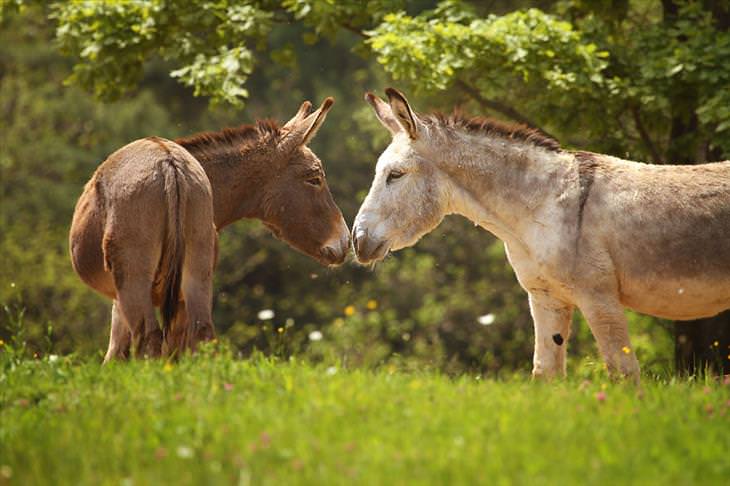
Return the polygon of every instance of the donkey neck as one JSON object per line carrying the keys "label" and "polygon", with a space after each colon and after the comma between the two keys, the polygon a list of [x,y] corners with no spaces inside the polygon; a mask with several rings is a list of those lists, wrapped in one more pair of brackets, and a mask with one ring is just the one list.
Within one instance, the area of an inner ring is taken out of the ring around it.
{"label": "donkey neck", "polygon": [[271,165],[266,162],[265,151],[255,145],[243,148],[234,145],[209,147],[191,145],[187,146],[183,140],[182,144],[200,163],[207,175],[212,187],[215,225],[218,230],[242,218],[253,218],[260,217],[260,211],[263,186],[270,175]]}
{"label": "donkey neck", "polygon": [[539,222],[567,189],[574,174],[569,157],[565,153],[533,145],[528,142],[511,140],[495,136],[482,136],[470,133],[458,133],[451,141],[443,144],[441,158],[443,171],[447,174],[451,185],[449,205],[449,211],[467,218],[491,232],[506,242],[524,242],[525,232],[532,223]]}

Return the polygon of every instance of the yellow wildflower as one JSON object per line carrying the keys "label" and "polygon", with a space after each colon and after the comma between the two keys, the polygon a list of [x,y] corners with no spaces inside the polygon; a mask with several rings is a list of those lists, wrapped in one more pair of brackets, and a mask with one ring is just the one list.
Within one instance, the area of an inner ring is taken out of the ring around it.
{"label": "yellow wildflower", "polygon": [[367,309],[371,310],[375,310],[377,308],[378,304],[376,300],[372,299],[369,299],[367,303]]}
{"label": "yellow wildflower", "polygon": [[351,316],[355,314],[355,307],[352,305],[347,305],[344,310],[344,314],[347,316]]}
{"label": "yellow wildflower", "polygon": [[718,341],[714,341],[713,344],[714,347],[718,347],[719,346],[719,342]]}
{"label": "yellow wildflower", "polygon": [[163,371],[167,373],[171,372],[173,369],[173,367],[171,363],[168,362],[167,361],[163,367]]}
{"label": "yellow wildflower", "polygon": [[628,354],[632,351],[631,350],[628,346],[624,346],[622,349],[622,350],[624,354]]}
{"label": "yellow wildflower", "polygon": [[0,341],[0,347],[4,345],[4,342],[1,338]]}
{"label": "yellow wildflower", "polygon": [[283,327],[279,327],[278,329],[277,327],[277,332],[280,334],[284,332],[284,328]]}

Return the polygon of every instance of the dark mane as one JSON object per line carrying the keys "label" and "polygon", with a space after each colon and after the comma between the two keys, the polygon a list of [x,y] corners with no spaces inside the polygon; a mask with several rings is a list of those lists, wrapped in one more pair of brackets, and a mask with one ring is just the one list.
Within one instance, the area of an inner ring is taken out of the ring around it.
{"label": "dark mane", "polygon": [[478,132],[503,138],[522,141],[538,147],[544,148],[550,151],[560,151],[561,147],[558,141],[544,134],[540,130],[519,124],[509,124],[494,119],[483,117],[468,117],[456,110],[452,115],[445,115],[441,113],[435,113],[422,118],[428,124],[438,125],[446,128],[466,130],[472,132]]}
{"label": "dark mane", "polygon": [[218,148],[222,148],[234,146],[242,146],[251,145],[255,142],[273,138],[279,135],[280,128],[277,122],[273,120],[260,120],[254,124],[244,125],[232,128],[225,128],[219,131],[214,131],[202,132],[173,140],[185,148],[189,151],[203,151],[210,152]]}

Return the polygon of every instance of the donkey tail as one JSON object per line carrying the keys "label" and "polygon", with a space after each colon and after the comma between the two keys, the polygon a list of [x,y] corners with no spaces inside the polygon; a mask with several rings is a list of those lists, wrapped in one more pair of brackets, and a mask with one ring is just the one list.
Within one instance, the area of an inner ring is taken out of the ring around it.
{"label": "donkey tail", "polygon": [[159,270],[162,283],[162,299],[161,312],[163,324],[163,334],[166,335],[175,316],[177,311],[180,295],[185,252],[184,227],[183,228],[187,191],[186,182],[178,162],[174,157],[170,157],[161,164],[164,181],[164,189],[167,208],[167,217],[165,233]]}

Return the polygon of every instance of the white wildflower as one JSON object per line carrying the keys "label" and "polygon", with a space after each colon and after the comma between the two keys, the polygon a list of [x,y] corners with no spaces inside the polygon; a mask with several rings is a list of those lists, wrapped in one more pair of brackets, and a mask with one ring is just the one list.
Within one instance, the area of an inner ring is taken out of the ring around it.
{"label": "white wildflower", "polygon": [[492,325],[495,321],[495,315],[491,313],[486,314],[478,317],[477,319],[478,323],[484,326]]}
{"label": "white wildflower", "polygon": [[272,319],[275,315],[274,311],[270,309],[263,309],[258,312],[257,316],[259,320],[268,320]]}
{"label": "white wildflower", "polygon": [[320,331],[316,330],[311,332],[310,331],[309,336],[308,335],[310,341],[319,341],[323,338],[323,334]]}
{"label": "white wildflower", "polygon": [[185,446],[179,446],[177,449],[177,456],[181,458],[192,458],[194,454],[193,450],[189,447]]}

